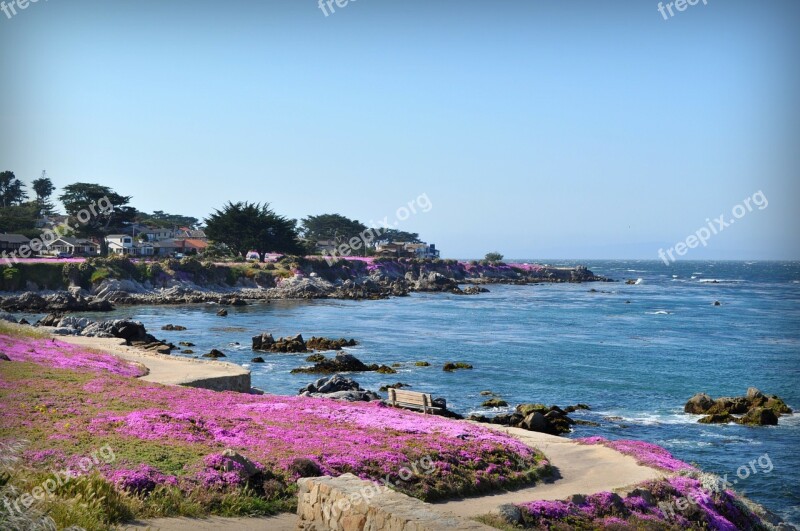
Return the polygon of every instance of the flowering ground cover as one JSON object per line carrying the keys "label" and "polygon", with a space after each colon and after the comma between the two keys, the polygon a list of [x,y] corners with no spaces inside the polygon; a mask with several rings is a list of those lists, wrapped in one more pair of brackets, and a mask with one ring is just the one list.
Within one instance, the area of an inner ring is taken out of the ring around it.
{"label": "flowering ground cover", "polygon": [[774,529],[763,509],[733,492],[722,488],[718,478],[710,474],[704,474],[694,467],[674,458],[666,449],[645,442],[625,440],[612,441],[599,437],[576,440],[583,444],[601,444],[636,458],[640,464],[660,469],[671,474],[667,478],[640,483],[624,497],[615,493],[605,492],[559,501],[535,501],[520,505],[524,529],[566,530],[570,529],[661,530],[706,529],[724,531]]}
{"label": "flowering ground cover", "polygon": [[536,501],[520,505],[525,529],[565,530],[570,529],[595,530],[605,529],[626,530],[680,530],[687,529],[727,531],[775,529],[765,518],[761,508],[729,491],[717,491],[703,486],[700,473],[694,472],[687,476],[676,476],[671,478],[651,481],[639,485],[625,497],[609,492],[602,493],[560,501]]}
{"label": "flowering ground cover", "polygon": [[[135,379],[143,369],[103,354],[91,353],[55,340],[0,334],[0,349],[11,361],[0,361],[0,441],[28,440],[22,455],[24,470],[14,470],[0,485],[12,481],[23,490],[41,483],[51,470],[76,466],[80,459],[105,446],[113,450],[115,461],[99,463],[90,478],[74,482],[58,492],[76,499],[101,498],[91,519],[75,510],[75,503],[60,506],[61,523],[96,529],[125,517],[176,514],[263,514],[291,507],[294,502],[294,479],[308,473],[336,475],[347,472],[375,480],[388,477],[398,490],[427,500],[530,483],[550,468],[542,456],[519,442],[476,425],[385,407],[375,403],[352,404],[323,399],[214,392],[200,389],[164,386]],[[400,476],[399,471],[423,460],[433,464],[423,472]],[[89,495],[74,485],[85,483],[93,488]],[[232,458],[229,449],[246,459]]]}
{"label": "flowering ground cover", "polygon": [[647,466],[668,472],[697,471],[696,467],[674,458],[667,450],[657,445],[641,441],[629,440],[618,440],[614,441],[606,439],[602,437],[590,437],[577,439],[575,441],[581,444],[592,445],[599,444],[613,449],[623,454],[633,456],[640,465]]}

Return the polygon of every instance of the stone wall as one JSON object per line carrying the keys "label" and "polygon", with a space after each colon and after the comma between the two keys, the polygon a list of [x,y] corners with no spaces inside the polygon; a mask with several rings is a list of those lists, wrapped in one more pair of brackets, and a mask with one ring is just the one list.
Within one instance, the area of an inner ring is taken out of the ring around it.
{"label": "stone wall", "polygon": [[298,481],[298,514],[299,518],[298,529],[305,531],[437,531],[445,529],[476,531],[489,531],[493,528],[437,510],[431,505],[368,481],[362,480],[351,474],[345,474],[336,478],[329,477],[303,478]]}

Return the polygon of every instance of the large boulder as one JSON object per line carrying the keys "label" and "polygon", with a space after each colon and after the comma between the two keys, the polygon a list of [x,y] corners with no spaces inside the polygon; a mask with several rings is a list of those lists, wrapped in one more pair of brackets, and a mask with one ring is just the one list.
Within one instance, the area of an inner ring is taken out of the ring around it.
{"label": "large boulder", "polygon": [[698,420],[699,423],[708,424],[725,424],[736,421],[735,417],[728,413],[724,413],[720,414],[713,414],[705,416]]}
{"label": "large boulder", "polygon": [[778,425],[778,415],[773,410],[761,407],[757,407],[750,410],[738,420],[739,423],[745,425],[759,426],[770,425]]}
{"label": "large boulder", "polygon": [[380,396],[373,392],[362,389],[358,383],[351,379],[337,375],[321,378],[299,390],[299,396],[314,397],[321,397],[348,401],[350,402],[380,400]]}
{"label": "large boulder", "polygon": [[312,336],[306,343],[306,347],[311,350],[325,351],[340,350],[344,347],[352,347],[357,345],[357,342],[353,339],[348,340],[343,338],[337,339],[331,339],[320,337],[316,337]]}
{"label": "large boulder", "polygon": [[696,393],[685,405],[684,410],[686,413],[697,414],[705,414],[714,404],[714,400],[708,395],[704,393]]}
{"label": "large boulder", "polygon": [[555,405],[551,406],[546,406],[542,404],[529,403],[517,405],[514,412],[510,414],[502,413],[490,418],[482,415],[470,415],[470,420],[489,423],[498,425],[515,427],[527,430],[555,435],[561,435],[571,431],[571,426],[578,423],[567,415],[566,410],[573,412],[579,409],[591,409],[587,405],[581,404],[563,409]]}
{"label": "large boulder", "polygon": [[764,407],[770,409],[775,412],[779,416],[785,414],[792,414],[793,410],[786,405],[784,401],[777,396],[773,395],[766,400],[763,404]]}
{"label": "large boulder", "polygon": [[752,406],[745,397],[722,397],[715,400],[713,406],[705,412],[709,414],[723,414],[727,413],[732,414],[745,414]]}
{"label": "large boulder", "polygon": [[543,414],[539,412],[531,412],[522,422],[522,426],[526,429],[532,431],[541,432],[545,432],[549,431],[549,424],[547,420]]}
{"label": "large boulder", "polygon": [[421,292],[438,292],[460,290],[456,281],[437,272],[432,272],[425,276],[421,276],[414,285],[414,290]]}
{"label": "large boulder", "polygon": [[317,363],[312,367],[305,367],[291,370],[292,373],[316,373],[331,374],[341,372],[358,372],[375,371],[381,368],[375,364],[368,366],[352,355],[344,352],[340,352],[332,359],[327,359]]}
{"label": "large boulder", "polygon": [[252,350],[280,353],[301,353],[308,352],[308,348],[301,334],[283,338],[274,339],[271,333],[263,333],[252,338]]}

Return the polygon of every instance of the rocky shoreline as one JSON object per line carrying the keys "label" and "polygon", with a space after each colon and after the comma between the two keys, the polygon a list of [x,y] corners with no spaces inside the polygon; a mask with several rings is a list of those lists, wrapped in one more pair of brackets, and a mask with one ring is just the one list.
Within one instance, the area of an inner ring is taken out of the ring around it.
{"label": "rocky shoreline", "polygon": [[352,262],[329,266],[322,260],[299,259],[301,263],[287,264],[291,269],[276,272],[260,265],[240,266],[239,277],[231,279],[233,267],[208,264],[193,261],[146,265],[144,273],[138,271],[135,266],[117,259],[110,259],[115,276],[95,275],[110,268],[105,265],[88,265],[97,268],[89,278],[70,269],[63,272],[65,286],[60,289],[43,287],[32,281],[26,282],[25,289],[7,292],[0,299],[0,309],[9,312],[63,312],[112,311],[116,305],[157,305],[218,304],[222,306],[234,306],[276,300],[325,299],[373,300],[419,293],[447,293],[459,295],[478,295],[487,291],[485,284],[525,284],[608,281],[582,266],[563,268],[540,266],[471,263],[452,261],[385,260],[372,262]]}

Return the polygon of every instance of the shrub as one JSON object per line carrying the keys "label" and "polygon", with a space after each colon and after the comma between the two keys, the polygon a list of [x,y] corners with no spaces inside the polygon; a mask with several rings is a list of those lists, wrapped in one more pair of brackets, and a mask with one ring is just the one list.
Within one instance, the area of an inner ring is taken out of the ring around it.
{"label": "shrub", "polygon": [[105,267],[101,268],[97,269],[91,274],[90,280],[92,284],[98,284],[107,279],[113,276],[111,270]]}
{"label": "shrub", "polygon": [[16,268],[12,267],[8,267],[3,270],[2,281],[2,286],[3,290],[8,291],[16,291],[20,288],[21,284],[22,276],[20,270]]}

